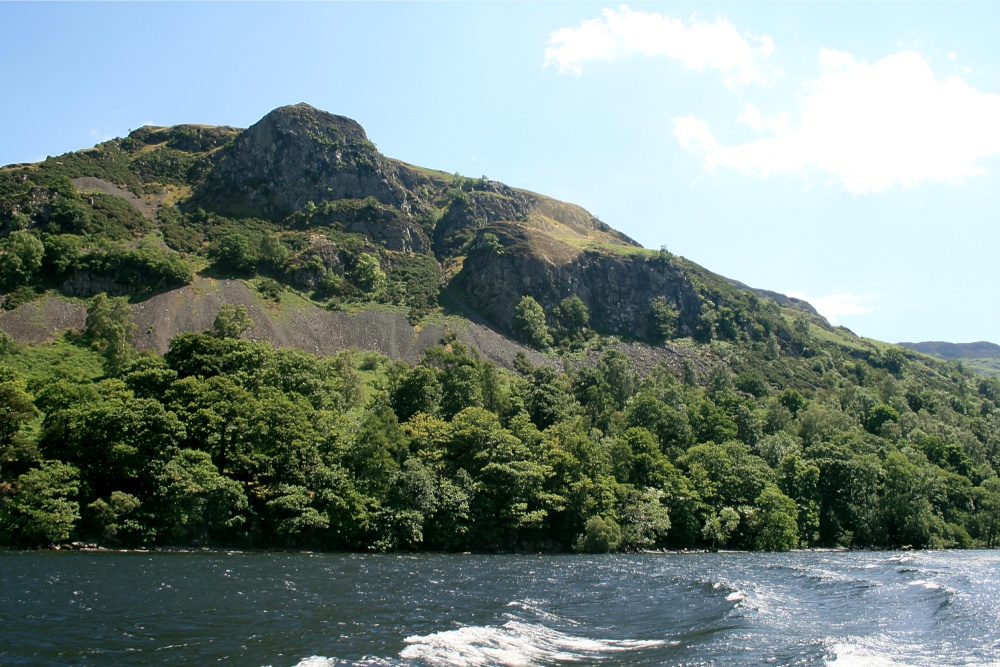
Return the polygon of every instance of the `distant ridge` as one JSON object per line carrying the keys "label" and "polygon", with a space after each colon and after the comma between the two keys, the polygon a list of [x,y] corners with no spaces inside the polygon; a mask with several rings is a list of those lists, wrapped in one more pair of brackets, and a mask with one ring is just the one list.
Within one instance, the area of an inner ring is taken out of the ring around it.
{"label": "distant ridge", "polygon": [[975,359],[1000,358],[1000,345],[985,341],[981,341],[969,343],[955,343],[939,341],[914,342],[903,342],[897,343],[901,346],[916,350],[923,353],[945,359]]}

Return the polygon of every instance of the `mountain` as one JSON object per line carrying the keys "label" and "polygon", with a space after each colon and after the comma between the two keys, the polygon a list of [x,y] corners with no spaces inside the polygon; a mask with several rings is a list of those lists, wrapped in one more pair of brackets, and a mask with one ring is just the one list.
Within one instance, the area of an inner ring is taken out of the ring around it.
{"label": "mountain", "polygon": [[499,182],[414,166],[381,154],[356,121],[301,104],[278,108],[247,129],[198,125],[144,127],[91,148],[0,171],[0,544],[37,547],[79,538],[113,546],[172,544],[358,550],[636,550],[667,547],[781,550],[802,546],[959,547],[1000,545],[1000,379],[974,374],[967,359],[941,359],[835,328],[805,302],[726,278],[663,249],[646,249],[578,206]]}
{"label": "mountain", "polygon": [[954,343],[939,341],[917,342],[919,343],[903,342],[899,343],[900,346],[909,348],[944,359],[1000,359],[1000,345],[984,341],[968,343]]}
{"label": "mountain", "polygon": [[984,341],[969,343],[954,343],[938,341],[928,341],[916,343],[904,342],[898,344],[938,358],[960,360],[966,367],[980,374],[1000,377],[1000,345]]}

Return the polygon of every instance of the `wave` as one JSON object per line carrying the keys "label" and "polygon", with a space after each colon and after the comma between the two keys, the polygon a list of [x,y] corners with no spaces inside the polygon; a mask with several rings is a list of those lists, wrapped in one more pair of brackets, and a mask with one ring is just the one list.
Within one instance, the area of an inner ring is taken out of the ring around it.
{"label": "wave", "polygon": [[302,659],[295,667],[405,667],[406,664],[394,659],[376,658],[372,657],[368,658],[364,658],[358,661],[350,661],[318,656],[313,656]]}
{"label": "wave", "polygon": [[427,664],[437,666],[474,667],[491,665],[512,666],[547,664],[557,661],[577,661],[602,654],[663,646],[667,642],[660,640],[627,640],[593,639],[570,635],[539,624],[511,620],[500,626],[472,626],[420,636],[406,638],[407,647],[400,653],[400,657],[409,660],[419,660]]}
{"label": "wave", "polygon": [[[577,662],[587,659],[600,659],[608,654],[678,645],[678,641],[648,640],[597,639],[572,635],[544,625],[511,617],[503,625],[469,626],[423,635],[411,636],[404,639],[406,645],[397,658],[382,658],[370,657],[357,661],[346,661],[341,659],[313,656],[301,660],[295,667],[406,667],[414,664],[431,667],[529,667],[535,665],[547,665],[558,662]],[[580,623],[548,613],[528,601],[514,601],[507,606],[519,608],[551,621],[576,625]]]}
{"label": "wave", "polygon": [[829,650],[835,657],[826,663],[828,667],[941,667],[946,664],[964,667],[1000,667],[1000,661],[991,656],[975,656],[959,653],[947,656],[929,646],[893,640],[886,637],[842,640],[831,643]]}
{"label": "wave", "polygon": [[847,641],[843,641],[834,644],[829,648],[835,657],[826,664],[830,667],[913,667],[912,663],[899,662],[886,655],[886,651],[873,647]]}

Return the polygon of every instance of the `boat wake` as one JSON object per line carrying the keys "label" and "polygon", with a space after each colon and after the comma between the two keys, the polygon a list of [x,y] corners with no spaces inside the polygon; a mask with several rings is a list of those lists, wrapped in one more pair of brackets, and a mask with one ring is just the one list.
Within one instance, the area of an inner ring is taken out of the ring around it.
{"label": "boat wake", "polygon": [[410,637],[405,640],[408,645],[400,654],[402,658],[436,666],[474,667],[489,665],[518,666],[550,664],[554,662],[578,661],[608,653],[650,648],[665,645],[664,641],[592,639],[570,635],[539,624],[510,620],[500,626],[473,626],[421,636]]}
{"label": "boat wake", "polygon": [[[303,660],[295,667],[345,667],[349,665],[370,667],[403,667],[414,665],[433,667],[527,667],[565,662],[598,661],[609,654],[653,648],[678,643],[659,640],[595,639],[566,633],[539,622],[530,622],[508,614],[508,620],[501,625],[469,626],[405,638],[405,647],[396,659],[367,658],[356,662],[314,656]],[[531,611],[549,622],[572,625],[577,623],[545,612],[526,602],[514,602],[509,605]]]}

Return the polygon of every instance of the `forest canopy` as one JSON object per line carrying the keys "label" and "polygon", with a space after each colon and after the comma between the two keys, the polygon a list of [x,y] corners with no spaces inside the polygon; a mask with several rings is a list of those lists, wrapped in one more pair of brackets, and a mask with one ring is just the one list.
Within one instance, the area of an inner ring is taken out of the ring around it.
{"label": "forest canopy", "polygon": [[[106,546],[184,545],[372,550],[577,550],[601,552],[669,547],[777,550],[814,546],[941,547],[996,546],[1000,540],[999,442],[1000,383],[943,367],[935,389],[876,357],[865,361],[833,356],[751,362],[719,363],[706,374],[662,364],[641,378],[623,353],[608,350],[597,364],[564,371],[520,360],[517,372],[499,368],[450,336],[413,366],[370,352],[346,351],[326,357],[239,338],[249,324],[245,309],[223,308],[212,332],[177,335],[164,355],[137,352],[127,343],[131,322],[122,300],[99,295],[89,302],[88,330],[45,346],[19,346],[3,334],[0,374],[0,530],[7,545],[42,546],[69,540],[93,541]],[[776,364],[790,368],[805,364],[819,381],[815,390],[776,389],[760,369],[773,373]]]}

